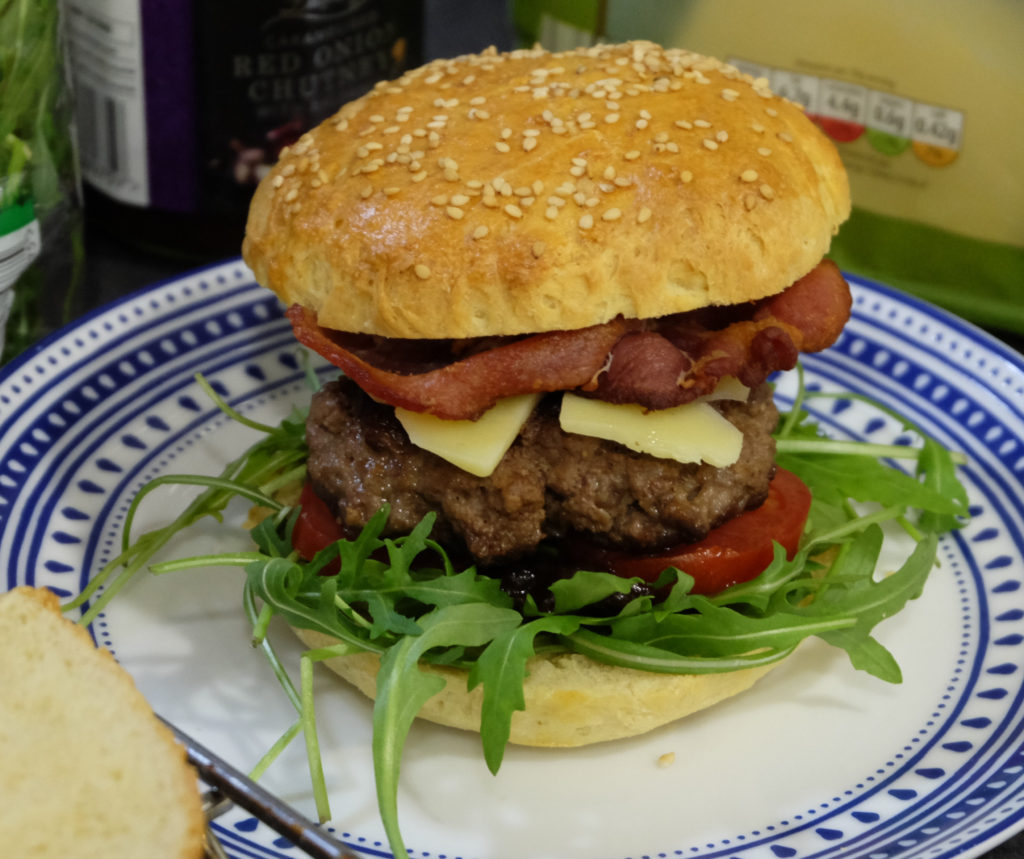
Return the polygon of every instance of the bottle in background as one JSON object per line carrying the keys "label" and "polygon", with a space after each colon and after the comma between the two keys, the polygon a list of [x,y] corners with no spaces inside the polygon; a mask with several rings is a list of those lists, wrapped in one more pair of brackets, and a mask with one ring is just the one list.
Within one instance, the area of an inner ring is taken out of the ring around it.
{"label": "bottle in background", "polygon": [[68,19],[71,67],[74,77],[82,169],[86,185],[86,214],[90,224],[135,246],[188,259],[210,259],[239,253],[249,201],[256,184],[286,145],[379,80],[396,76],[421,61],[422,10],[417,0],[91,0],[64,0]]}

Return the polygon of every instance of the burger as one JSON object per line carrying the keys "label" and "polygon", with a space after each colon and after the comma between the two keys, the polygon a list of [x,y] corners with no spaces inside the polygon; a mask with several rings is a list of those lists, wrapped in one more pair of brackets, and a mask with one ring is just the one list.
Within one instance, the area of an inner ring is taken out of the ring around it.
{"label": "burger", "polygon": [[[522,689],[506,697],[511,743],[571,746],[636,735],[746,689],[788,650],[743,652],[723,670],[664,666],[648,641],[634,660],[609,656],[609,623],[692,613],[754,577],[799,552],[812,497],[803,480],[777,465],[772,375],[835,342],[850,314],[850,288],[825,253],[850,208],[848,181],[836,150],[801,109],[730,65],[687,51],[634,42],[550,53],[539,49],[482,53],[429,63],[356,99],[287,149],[254,194],[242,253],[258,281],[281,296],[298,340],[342,371],[313,396],[306,425],[308,474],[290,539],[307,560],[371,527],[381,551],[430,522],[423,546],[444,548],[449,579],[462,569],[500,594],[501,609],[538,626],[527,639],[504,635],[502,665],[518,653]],[[442,607],[419,596],[393,597],[391,573],[381,573],[379,598],[360,590],[361,606],[345,605],[367,630],[388,623],[375,606],[416,604],[402,654],[438,680],[418,714],[444,724],[480,731],[490,676],[508,677],[483,663],[484,632],[431,660],[423,619]],[[379,695],[381,665],[396,671],[395,648],[375,647],[372,633],[327,664],[369,696]],[[288,617],[304,641],[316,648],[340,641],[316,622],[304,624]],[[567,583],[583,575],[603,596],[574,601]]]}

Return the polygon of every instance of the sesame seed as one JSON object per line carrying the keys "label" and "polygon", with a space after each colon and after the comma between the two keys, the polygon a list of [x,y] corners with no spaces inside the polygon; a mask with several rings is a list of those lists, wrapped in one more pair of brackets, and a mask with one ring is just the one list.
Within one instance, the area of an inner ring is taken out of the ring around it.
{"label": "sesame seed", "polygon": [[757,181],[758,177],[757,171],[749,169],[742,172],[740,176],[741,180],[745,182],[753,182]]}
{"label": "sesame seed", "polygon": [[609,221],[616,221],[620,219],[622,214],[621,210],[617,208],[611,208],[602,213],[602,220]]}
{"label": "sesame seed", "polygon": [[743,205],[747,211],[751,211],[757,204],[757,198],[752,194],[746,194],[743,199]]}
{"label": "sesame seed", "polygon": [[464,215],[464,211],[462,208],[455,206],[446,206],[446,214],[450,217],[456,220],[460,220]]}
{"label": "sesame seed", "polygon": [[415,183],[423,181],[428,175],[426,170],[420,170],[411,176],[411,180]]}
{"label": "sesame seed", "polygon": [[716,141],[709,138],[705,138],[702,142],[705,148],[712,151],[718,149],[718,145]]}
{"label": "sesame seed", "polygon": [[282,186],[284,182],[284,177],[279,174],[275,175],[272,181],[273,187],[278,188]]}
{"label": "sesame seed", "polygon": [[766,114],[772,117],[778,117],[778,112],[774,108],[768,107],[764,109]]}
{"label": "sesame seed", "polygon": [[361,190],[360,194],[363,199],[367,199],[372,195],[373,191],[373,186],[366,186]]}
{"label": "sesame seed", "polygon": [[541,241],[538,241],[533,244],[532,248],[532,252],[535,257],[539,258],[543,254],[546,247],[545,243]]}
{"label": "sesame seed", "polygon": [[294,174],[296,170],[295,165],[291,163],[289,163],[282,168],[281,175],[286,177],[290,176]]}
{"label": "sesame seed", "polygon": [[606,124],[613,124],[617,122],[620,118],[620,114],[612,112],[605,115],[604,120]]}
{"label": "sesame seed", "polygon": [[578,226],[582,229],[587,230],[592,228],[594,223],[593,217],[590,213],[586,213],[579,219]]}
{"label": "sesame seed", "polygon": [[537,139],[534,137],[528,137],[523,140],[522,146],[523,150],[529,152],[536,148],[537,144]]}
{"label": "sesame seed", "polygon": [[495,149],[502,153],[506,153],[510,152],[510,146],[503,141],[497,141],[495,144]]}
{"label": "sesame seed", "polygon": [[457,206],[463,206],[469,202],[470,198],[463,194],[456,194],[451,197],[451,204]]}
{"label": "sesame seed", "polygon": [[641,154],[638,150],[630,150],[625,153],[623,157],[628,161],[632,161],[638,159]]}
{"label": "sesame seed", "polygon": [[549,206],[545,212],[545,217],[550,220],[554,220],[558,217],[559,210],[556,206]]}
{"label": "sesame seed", "polygon": [[706,129],[712,127],[710,122],[702,119],[698,119],[693,122],[693,126]]}
{"label": "sesame seed", "polygon": [[772,151],[770,148],[765,147],[761,147],[757,149],[758,154],[763,155],[761,156],[767,157],[771,155]]}
{"label": "sesame seed", "polygon": [[728,88],[723,89],[721,94],[723,98],[727,101],[733,102],[739,97],[739,93],[735,90]]}
{"label": "sesame seed", "polygon": [[638,130],[645,130],[648,126],[648,120],[641,118],[636,121],[635,126]]}
{"label": "sesame seed", "polygon": [[642,224],[648,221],[652,217],[652,213],[651,209],[647,207],[642,207],[639,211],[637,215],[637,223]]}
{"label": "sesame seed", "polygon": [[422,280],[425,280],[431,276],[431,269],[423,263],[415,265],[414,270],[415,275]]}
{"label": "sesame seed", "polygon": [[390,186],[383,189],[383,193],[387,196],[392,196],[397,195],[401,191],[400,187],[396,186]]}
{"label": "sesame seed", "polygon": [[521,209],[516,205],[512,204],[508,204],[504,206],[504,211],[509,215],[514,218],[518,219],[522,217],[523,213]]}
{"label": "sesame seed", "polygon": [[773,189],[770,185],[766,184],[762,184],[759,188],[761,195],[766,199],[770,200],[774,198],[775,194]]}
{"label": "sesame seed", "polygon": [[676,120],[674,123],[676,127],[684,129],[689,130],[693,128],[693,124],[686,120]]}
{"label": "sesame seed", "polygon": [[788,133],[784,132],[779,132],[777,136],[781,140],[788,143],[792,143],[793,139]]}
{"label": "sesame seed", "polygon": [[580,166],[574,166],[569,169],[570,174],[575,177],[582,177],[586,171],[584,167]]}
{"label": "sesame seed", "polygon": [[687,170],[683,170],[680,174],[680,178],[683,183],[687,184],[692,181],[693,175],[691,171]]}
{"label": "sesame seed", "polygon": [[298,189],[293,188],[288,191],[284,198],[285,202],[290,202],[294,200],[298,195]]}
{"label": "sesame seed", "polygon": [[719,142],[728,142],[728,134],[725,130],[721,130],[716,133],[716,140]]}
{"label": "sesame seed", "polygon": [[484,225],[480,225],[473,230],[472,237],[475,239],[479,239],[483,238],[488,235],[489,231],[488,227]]}

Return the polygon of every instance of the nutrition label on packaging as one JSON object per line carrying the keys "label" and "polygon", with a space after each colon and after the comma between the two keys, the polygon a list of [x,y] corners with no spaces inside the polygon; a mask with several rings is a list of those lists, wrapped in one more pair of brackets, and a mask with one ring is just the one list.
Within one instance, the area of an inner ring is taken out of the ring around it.
{"label": "nutrition label on packaging", "polygon": [[837,143],[851,142],[865,136],[872,148],[885,155],[897,155],[910,148],[920,161],[931,166],[945,166],[956,160],[962,145],[964,114],[958,110],[924,103],[853,83],[732,59],[731,63],[742,71],[757,77],[765,77],[776,93],[800,105]]}
{"label": "nutrition label on packaging", "polygon": [[77,101],[78,140],[82,173],[88,181],[114,199],[142,206],[149,204],[145,99],[143,75],[141,12],[139,0],[68,0],[65,5],[66,27]]}

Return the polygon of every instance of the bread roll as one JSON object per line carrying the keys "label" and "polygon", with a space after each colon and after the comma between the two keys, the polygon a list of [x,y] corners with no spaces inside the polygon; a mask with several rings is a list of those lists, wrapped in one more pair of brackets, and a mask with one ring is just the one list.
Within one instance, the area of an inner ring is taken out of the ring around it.
{"label": "bread roll", "polygon": [[152,711],[130,677],[106,651],[95,648],[88,632],[63,617],[53,592],[21,587],[0,596],[0,782],[4,787],[0,811],[0,850],[5,856],[44,859],[197,859],[203,855],[204,818],[196,774],[186,761],[185,752]]}
{"label": "bread roll", "polygon": [[375,88],[299,139],[262,182],[252,202],[243,254],[259,280],[286,301],[314,309],[321,327],[398,338],[464,338],[582,328],[617,317],[650,318],[712,305],[737,303],[778,293],[816,266],[850,208],[848,181],[835,148],[797,106],[770,93],[766,84],[713,59],[643,41],[550,54],[539,49],[500,54],[493,51],[434,62]]}
{"label": "bread roll", "polygon": [[[662,674],[603,664],[576,653],[535,656],[530,662],[524,684],[525,710],[512,714],[510,743],[541,747],[574,747],[639,735],[706,708],[747,689],[776,664],[725,673],[694,675]],[[447,682],[443,690],[428,700],[417,716],[432,722],[465,730],[480,731],[482,687],[466,692],[467,671],[461,669],[419,663],[422,670],[442,676]],[[378,657],[370,652],[325,659],[326,666],[371,698],[375,698]],[[316,630],[294,629],[298,636],[309,648],[321,648],[337,642]]]}

